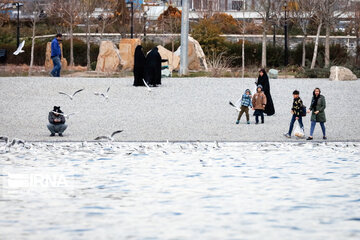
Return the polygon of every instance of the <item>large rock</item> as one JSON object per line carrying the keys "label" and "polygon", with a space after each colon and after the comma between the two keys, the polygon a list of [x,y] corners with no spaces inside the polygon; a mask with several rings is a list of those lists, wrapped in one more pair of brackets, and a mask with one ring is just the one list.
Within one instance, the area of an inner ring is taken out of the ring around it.
{"label": "large rock", "polygon": [[268,73],[269,78],[272,79],[277,79],[278,77],[278,75],[279,71],[275,69],[270,69]]}
{"label": "large rock", "polygon": [[358,79],[356,75],[349,69],[344,67],[336,66],[332,66],[330,70],[330,78],[328,79],[335,81],[347,81],[356,80]]}
{"label": "large rock", "polygon": [[160,45],[156,47],[158,47],[158,51],[162,59],[166,59],[168,60],[168,64],[170,72],[174,71],[173,70],[178,68],[179,66],[180,61],[180,57],[163,47],[163,46]]}
{"label": "large rock", "polygon": [[[207,71],[209,69],[208,68],[205,55],[198,41],[191,37],[189,37],[188,48],[188,69],[191,70],[198,71],[203,70]],[[180,46],[175,53],[178,56],[180,56],[181,50],[181,46]]]}
{"label": "large rock", "polygon": [[122,67],[123,65],[123,61],[121,60],[120,53],[116,46],[113,42],[109,41],[102,41],[100,44],[99,54],[97,60],[96,71],[99,72],[115,72],[119,71]]}
{"label": "large rock", "polygon": [[120,56],[123,62],[123,66],[122,69],[125,70],[132,70],[134,65],[134,58],[135,48],[139,45],[141,45],[141,40],[139,39],[121,39],[119,44],[119,48]]}
{"label": "large rock", "polygon": [[[48,42],[46,48],[45,68],[46,71],[51,71],[53,68],[53,62],[51,58],[51,42]],[[67,61],[63,56],[63,50],[62,43],[60,43],[61,53],[62,56],[61,59],[62,70],[66,70],[68,66]]]}

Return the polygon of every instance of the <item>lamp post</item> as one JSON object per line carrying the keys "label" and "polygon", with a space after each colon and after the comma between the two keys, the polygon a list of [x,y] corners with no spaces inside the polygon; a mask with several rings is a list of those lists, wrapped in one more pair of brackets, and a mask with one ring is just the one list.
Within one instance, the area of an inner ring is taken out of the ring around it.
{"label": "lamp post", "polygon": [[144,30],[143,28],[144,34],[144,42],[146,42],[146,35],[147,21],[147,15],[146,10],[143,15],[144,23],[143,22],[144,26]]}
{"label": "lamp post", "polygon": [[133,37],[133,26],[134,10],[134,6],[133,1],[130,1],[126,3],[127,8],[130,9],[131,13],[131,25],[130,29],[131,35],[131,40]]}
{"label": "lamp post", "polygon": [[287,16],[287,10],[288,6],[286,1],[284,4],[285,15],[284,32],[284,43],[285,47],[284,58],[284,65],[287,66],[288,64],[288,33]]}
{"label": "lamp post", "polygon": [[21,6],[23,6],[23,4],[18,2],[14,3],[13,4],[13,8],[16,8],[17,10],[17,47],[19,46],[20,42],[20,22],[19,13],[20,15],[19,11]]}

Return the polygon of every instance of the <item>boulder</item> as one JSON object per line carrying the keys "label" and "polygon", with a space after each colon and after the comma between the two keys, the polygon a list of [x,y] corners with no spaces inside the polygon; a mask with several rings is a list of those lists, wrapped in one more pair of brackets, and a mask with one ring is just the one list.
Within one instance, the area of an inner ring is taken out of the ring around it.
{"label": "boulder", "polygon": [[99,54],[97,60],[96,71],[99,72],[115,72],[120,70],[123,65],[123,61],[121,59],[119,51],[114,43],[110,41],[102,41],[100,44]]}
{"label": "boulder", "polygon": [[270,69],[268,73],[269,78],[272,79],[277,79],[278,77],[278,75],[279,71],[275,69]]}
{"label": "boulder", "polygon": [[[47,71],[51,71],[53,68],[53,62],[51,58],[51,42],[48,42],[46,46],[46,51],[45,66],[45,70]],[[62,70],[66,70],[68,66],[67,61],[63,56],[63,50],[62,43],[60,43],[61,53],[61,60]]]}
{"label": "boulder", "polygon": [[330,75],[329,79],[335,81],[347,81],[356,80],[358,79],[356,75],[349,69],[344,67],[338,66],[332,66],[330,70]]}
{"label": "boulder", "polygon": [[[203,70],[207,71],[209,69],[208,68],[205,55],[198,41],[191,37],[189,37],[188,48],[188,69],[191,70],[198,71]],[[181,46],[180,46],[175,53],[176,55],[180,57],[181,50]]]}
{"label": "boulder", "polygon": [[159,45],[158,47],[157,45],[158,51],[162,59],[167,59],[168,61],[168,63],[165,63],[169,65],[169,70],[171,73],[174,69],[178,69],[180,61],[180,57],[163,47],[164,46]]}
{"label": "boulder", "polygon": [[134,64],[134,58],[135,48],[139,45],[141,45],[141,40],[139,39],[121,39],[119,44],[119,48],[120,56],[123,62],[122,70],[133,70]]}

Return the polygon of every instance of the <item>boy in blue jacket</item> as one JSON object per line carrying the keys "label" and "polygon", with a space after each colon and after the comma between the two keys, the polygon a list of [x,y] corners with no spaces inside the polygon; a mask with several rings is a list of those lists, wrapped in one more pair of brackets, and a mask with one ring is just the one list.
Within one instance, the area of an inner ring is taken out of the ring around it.
{"label": "boy in blue jacket", "polygon": [[244,112],[245,112],[247,121],[247,124],[250,124],[249,109],[249,107],[252,108],[252,98],[251,91],[248,89],[246,89],[244,95],[243,93],[242,98],[237,101],[237,106],[241,105],[241,107],[236,124],[239,124],[240,122],[240,120]]}

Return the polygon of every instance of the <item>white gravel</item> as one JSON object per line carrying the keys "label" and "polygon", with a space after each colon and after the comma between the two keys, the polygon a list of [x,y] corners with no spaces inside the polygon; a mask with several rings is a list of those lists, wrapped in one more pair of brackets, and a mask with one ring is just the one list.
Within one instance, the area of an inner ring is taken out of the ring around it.
{"label": "white gravel", "polygon": [[[254,116],[251,116],[251,125],[245,125],[245,114],[240,125],[235,125],[237,112],[227,104],[229,100],[236,101],[242,94],[246,88],[255,89],[254,79],[221,78],[181,78],[163,79],[163,85],[148,92],[145,88],[132,86],[133,78],[38,78],[19,77],[17,78],[0,78],[0,135],[22,138],[28,141],[89,141],[100,135],[108,134],[115,130],[121,129],[125,131],[116,137],[116,141],[215,141],[290,141],[282,135],[288,130],[292,100],[292,90],[298,89],[305,104],[309,106],[313,89],[318,86],[326,98],[327,133],[329,141],[360,141],[360,130],[358,122],[360,97],[359,91],[360,81],[346,82],[332,82],[326,79],[283,79],[271,80],[271,91],[277,115],[265,118],[265,125],[254,125]],[[63,138],[58,137],[50,138],[46,127],[48,114],[54,105],[60,105],[65,113],[80,112],[67,121],[68,127]],[[73,92],[80,88],[86,88],[71,101],[65,96],[59,95],[57,91]],[[92,94],[97,91],[105,91],[109,85],[111,87],[108,102]],[[306,134],[309,134],[310,116],[304,119]],[[318,125],[315,131],[315,139],[321,139],[321,129]]]}

